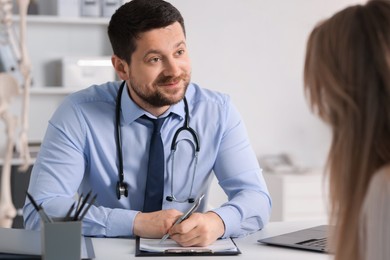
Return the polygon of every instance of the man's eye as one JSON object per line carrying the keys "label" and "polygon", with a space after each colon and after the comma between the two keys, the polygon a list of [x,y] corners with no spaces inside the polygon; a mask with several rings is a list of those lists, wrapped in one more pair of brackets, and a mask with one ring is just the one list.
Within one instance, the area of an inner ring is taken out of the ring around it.
{"label": "man's eye", "polygon": [[157,57],[156,57],[149,59],[149,62],[154,63],[156,63],[160,61],[161,59]]}
{"label": "man's eye", "polygon": [[177,53],[178,55],[182,55],[186,52],[183,50],[178,50]]}

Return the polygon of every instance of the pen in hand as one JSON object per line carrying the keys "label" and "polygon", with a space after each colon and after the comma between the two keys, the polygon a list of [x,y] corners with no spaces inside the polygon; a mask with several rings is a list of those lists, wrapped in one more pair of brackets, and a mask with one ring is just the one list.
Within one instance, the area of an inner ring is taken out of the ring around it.
{"label": "pen in hand", "polygon": [[35,209],[37,211],[41,218],[43,222],[48,223],[52,223],[53,221],[45,212],[41,203],[38,207],[38,205],[32,196],[27,191],[26,193],[28,198],[31,202]]}
{"label": "pen in hand", "polygon": [[[197,199],[192,207],[184,214],[176,220],[172,227],[178,224],[179,224],[186,219],[190,217],[192,213],[196,211],[196,210],[199,206],[204,196],[204,194]],[[159,243],[161,244],[162,243],[168,238],[169,238],[169,232],[162,237],[162,238]]]}

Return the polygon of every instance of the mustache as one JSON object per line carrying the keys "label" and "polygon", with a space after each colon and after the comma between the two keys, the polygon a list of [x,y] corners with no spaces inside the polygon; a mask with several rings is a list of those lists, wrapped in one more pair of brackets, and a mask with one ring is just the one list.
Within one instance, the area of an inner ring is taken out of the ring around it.
{"label": "mustache", "polygon": [[185,81],[187,77],[186,73],[181,75],[177,77],[167,76],[160,76],[160,77],[156,79],[155,84],[158,85],[169,84],[177,82],[181,80]]}

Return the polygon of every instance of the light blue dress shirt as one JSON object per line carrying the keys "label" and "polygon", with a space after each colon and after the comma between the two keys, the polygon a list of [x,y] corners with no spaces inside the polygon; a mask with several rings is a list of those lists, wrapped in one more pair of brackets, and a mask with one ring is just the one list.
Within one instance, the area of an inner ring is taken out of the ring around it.
{"label": "light blue dress shirt", "polygon": [[[129,195],[118,200],[116,196],[116,185],[118,181],[118,163],[115,136],[115,102],[120,82],[111,82],[98,86],[92,86],[68,96],[53,115],[50,121],[36,161],[33,168],[28,190],[49,215],[56,217],[63,217],[74,202],[76,193],[86,193],[91,190],[98,195],[95,205],[90,208],[83,221],[83,234],[90,236],[133,236],[133,225],[136,214],[142,210],[145,190],[150,138],[153,127],[149,120],[140,117],[145,114],[154,117],[134,103],[125,88],[121,98],[121,127],[123,152],[124,180],[128,184]],[[208,189],[214,175],[228,197],[228,202],[212,210],[221,217],[225,225],[225,233],[223,237],[238,237],[261,229],[269,220],[271,205],[271,200],[257,160],[249,142],[243,121],[227,95],[201,88],[195,84],[190,84],[186,93],[189,109],[190,125],[198,134],[200,141],[200,149],[191,197],[197,197],[204,193],[208,196],[214,196]],[[162,117],[170,114],[162,126],[161,133],[165,151],[166,166],[164,180],[164,198],[173,194],[178,199],[184,200],[188,198],[192,182],[194,162],[194,146],[191,135],[186,131],[180,134],[172,172],[171,142],[176,131],[183,125],[185,114],[183,101],[171,106]],[[26,229],[39,229],[40,217],[27,199],[24,208],[24,220]],[[184,212],[193,205],[188,203],[170,202],[164,199],[162,209],[174,208]],[[198,211],[207,210],[204,201]]]}

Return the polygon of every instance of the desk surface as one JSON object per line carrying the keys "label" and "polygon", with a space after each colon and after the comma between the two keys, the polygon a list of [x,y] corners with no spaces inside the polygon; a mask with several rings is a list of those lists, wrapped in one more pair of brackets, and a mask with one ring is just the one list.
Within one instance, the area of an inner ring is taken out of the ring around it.
{"label": "desk surface", "polygon": [[[257,242],[258,239],[277,235],[290,232],[319,225],[326,223],[323,221],[301,221],[299,222],[270,222],[263,230],[243,238],[234,239],[242,254],[235,256],[222,256],[182,257],[174,257],[175,260],[185,259],[208,260],[219,258],[243,259],[272,260],[281,260],[285,259],[292,260],[330,260],[334,258],[331,255],[319,253],[300,250],[268,246]],[[135,259],[135,239],[107,238],[94,238],[92,239],[96,256],[95,260],[117,259],[115,260],[130,259]],[[137,257],[137,259],[156,259],[156,257]]]}

